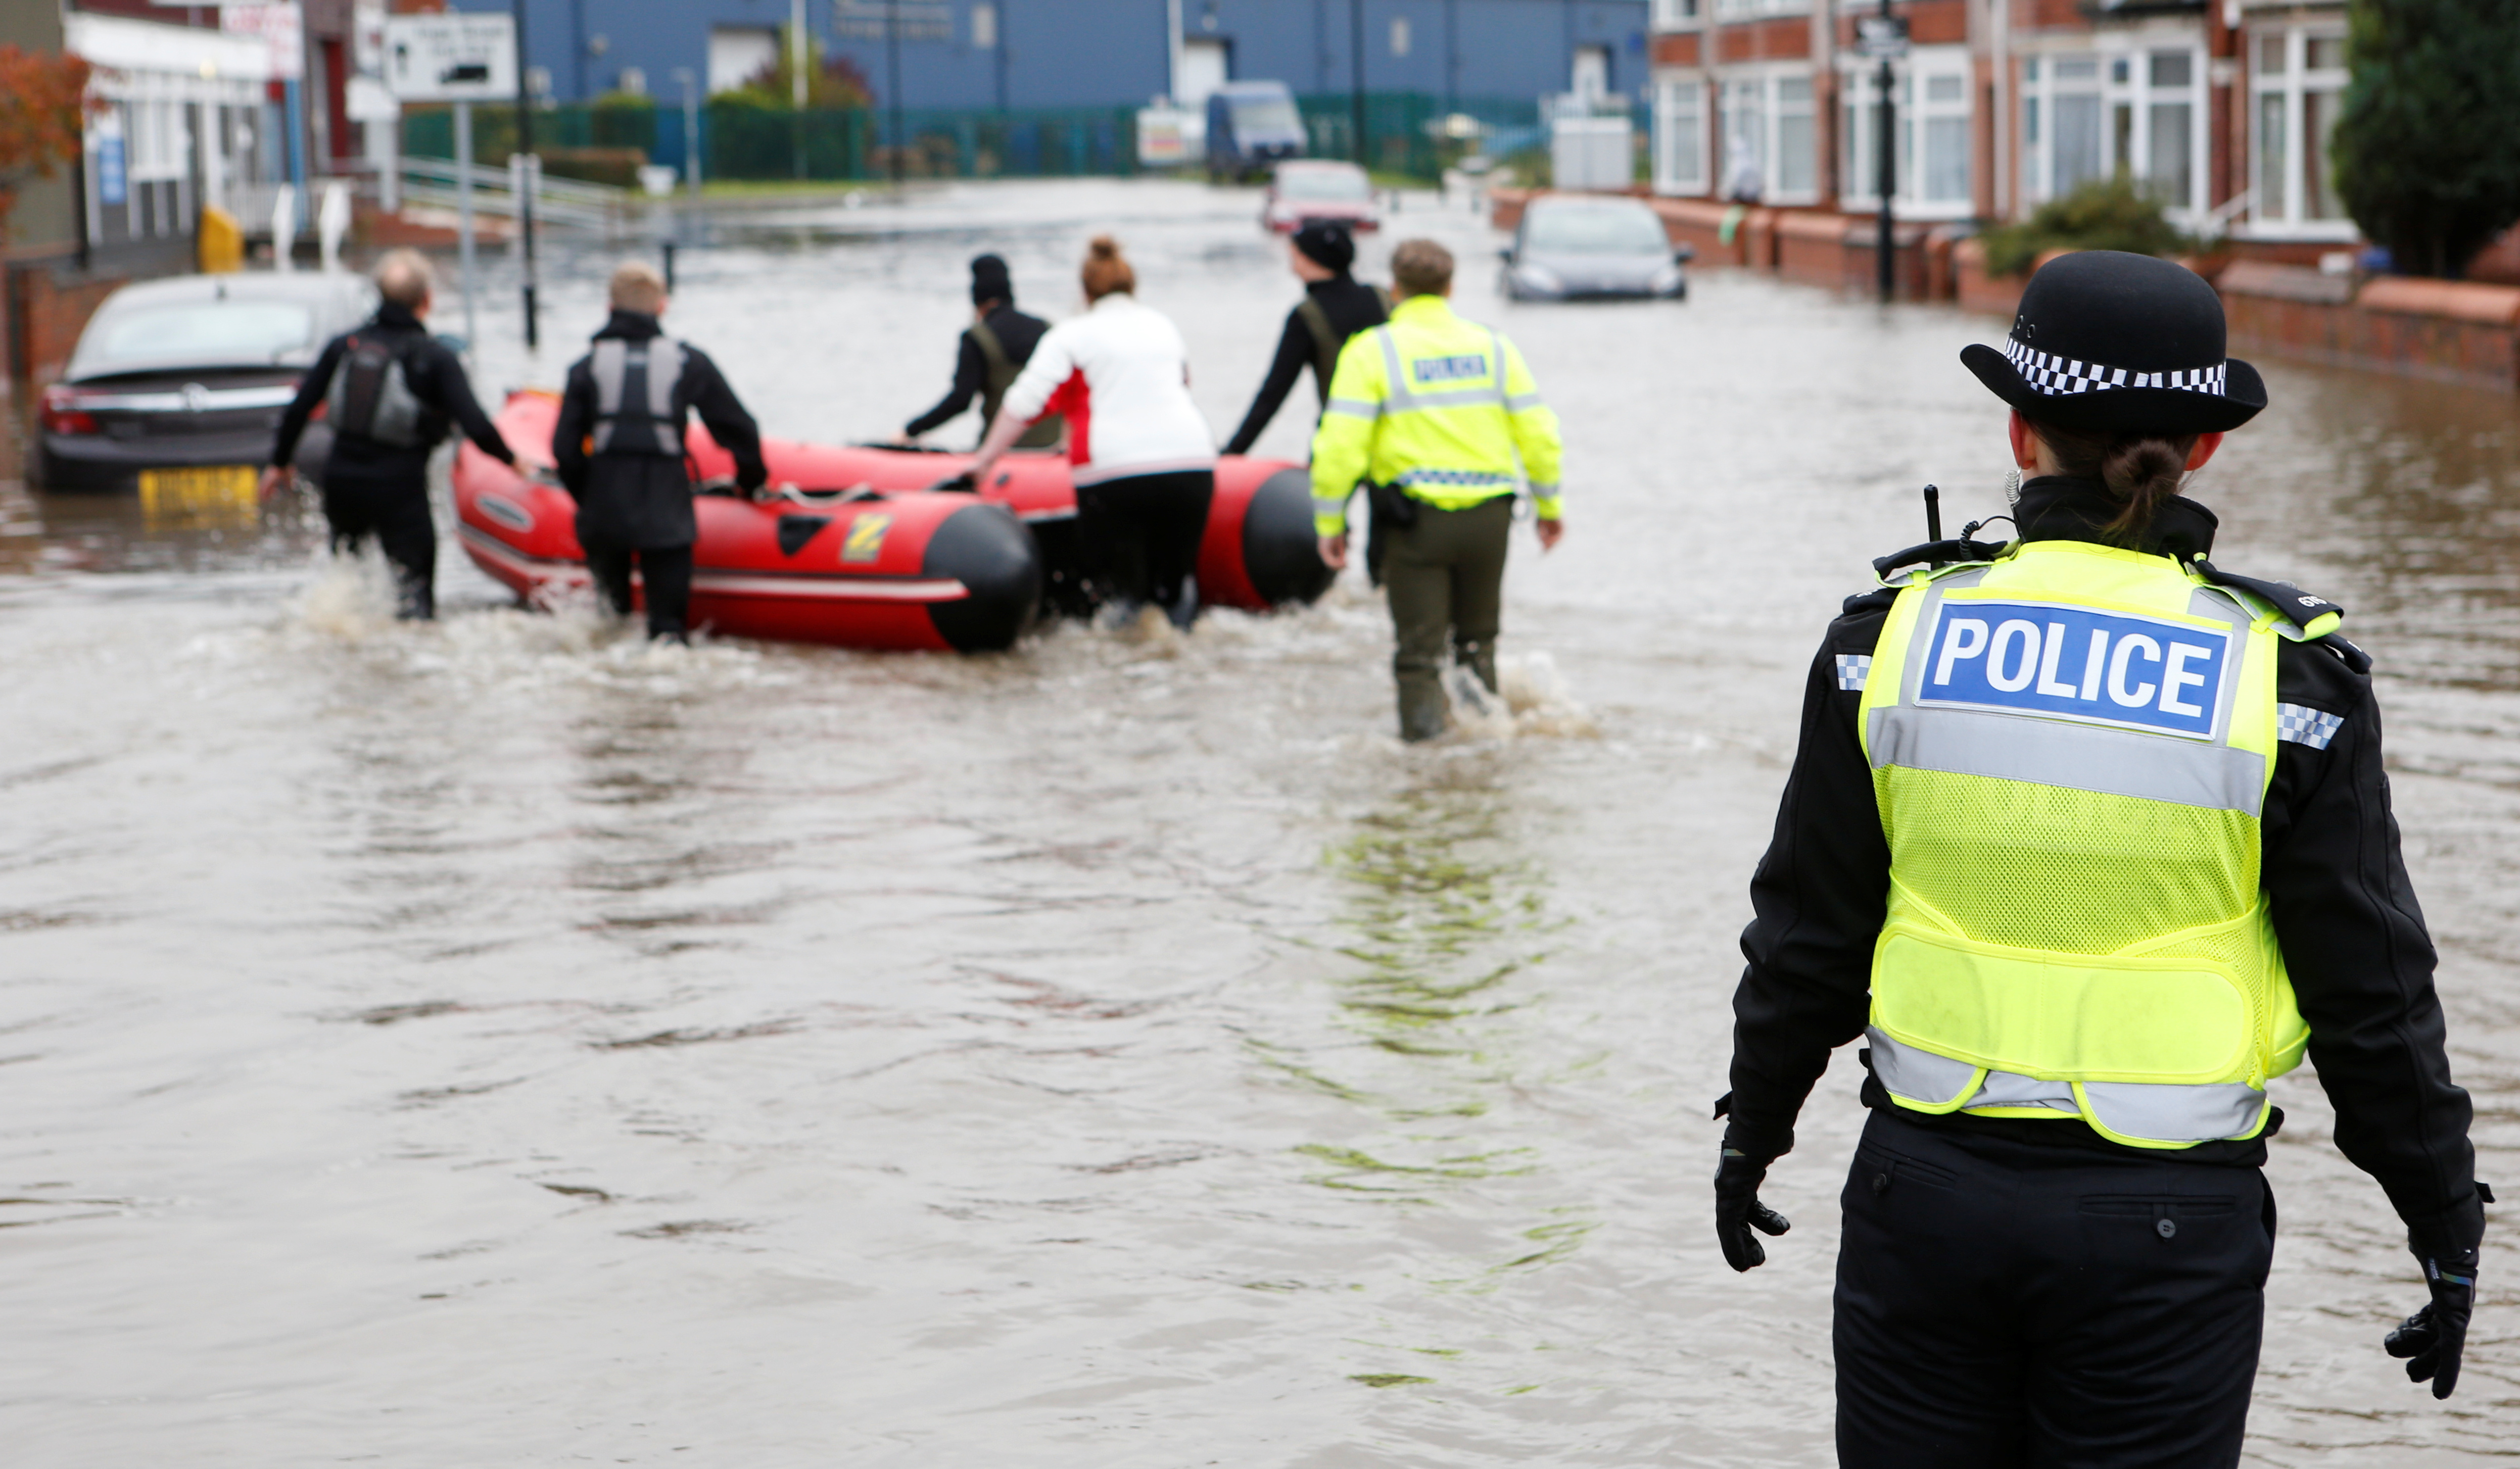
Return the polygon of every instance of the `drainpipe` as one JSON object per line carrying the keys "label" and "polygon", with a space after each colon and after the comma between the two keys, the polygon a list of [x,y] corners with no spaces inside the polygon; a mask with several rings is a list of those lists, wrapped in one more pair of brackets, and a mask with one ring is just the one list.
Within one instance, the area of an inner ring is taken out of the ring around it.
{"label": "drainpipe", "polygon": [[1182,0],[1166,0],[1167,99],[1178,108],[1182,103],[1180,86],[1185,62],[1184,51],[1184,20]]}

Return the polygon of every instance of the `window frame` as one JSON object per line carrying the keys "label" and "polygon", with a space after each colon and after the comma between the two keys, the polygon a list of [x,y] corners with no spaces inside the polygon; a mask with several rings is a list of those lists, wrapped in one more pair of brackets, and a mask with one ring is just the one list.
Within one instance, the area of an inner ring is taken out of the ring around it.
{"label": "window frame", "polygon": [[[1720,195],[1729,180],[1736,87],[1755,92],[1760,124],[1757,140],[1763,205],[1781,207],[1800,207],[1818,204],[1824,196],[1819,107],[1819,67],[1803,60],[1732,67],[1715,74],[1716,108],[1725,143],[1721,156],[1710,157],[1711,191]],[[1811,122],[1810,187],[1791,190],[1781,188],[1779,162],[1785,111],[1778,95],[1782,81],[1801,79],[1810,86],[1806,99],[1796,106]]]}
{"label": "window frame", "polygon": [[[1716,192],[1710,156],[1711,132],[1708,100],[1709,86],[1704,79],[1693,75],[1660,77],[1655,84],[1653,112],[1653,193],[1671,197],[1707,197]],[[1686,178],[1676,171],[1671,125],[1684,115],[1694,121],[1695,139],[1690,159],[1694,175]]]}
{"label": "window frame", "polygon": [[[2054,151],[2058,133],[2056,101],[2060,96],[2096,98],[2099,122],[2098,178],[2109,178],[2122,169],[2139,183],[2150,179],[2151,134],[2157,107],[2182,104],[2188,109],[2187,198],[2164,201],[2165,216],[2182,229],[2197,229],[2209,212],[2212,124],[2211,59],[2201,42],[2153,32],[2138,32],[2120,36],[2101,36],[2092,48],[2034,53],[2022,59],[2011,101],[2016,128],[2019,205],[2023,213],[2057,197]],[[2155,86],[2150,76],[2155,56],[2182,52],[2189,62],[2186,84]],[[2058,62],[2093,62],[2092,79],[2057,77]],[[2129,113],[2123,140],[2115,122],[2122,108]]]}
{"label": "window frame", "polygon": [[[1976,215],[1975,71],[1970,48],[1963,44],[1917,47],[1892,67],[1899,89],[1897,123],[1903,143],[1892,208],[1899,217],[1931,220],[1962,220]],[[1839,57],[1839,208],[1854,213],[1876,213],[1880,203],[1874,172],[1878,111],[1877,62],[1858,55]],[[1963,156],[1966,183],[1956,199],[1928,200],[1921,194],[1925,171],[1925,122],[1958,119],[1963,125]],[[1956,77],[1959,83],[1958,101],[1931,101],[1932,80]]]}
{"label": "window frame", "polygon": [[[2248,85],[2249,187],[2254,191],[2246,218],[2234,232],[2242,237],[2345,243],[2360,238],[2360,229],[2349,215],[2318,219],[2308,215],[2306,168],[2311,152],[2305,125],[2308,96],[2317,92],[2340,109],[2350,73],[2345,67],[2309,69],[2309,52],[2313,40],[2344,40],[2344,27],[2335,20],[2259,24],[2245,31]],[[2272,208],[2263,193],[2263,165],[2269,155],[2265,114],[2269,99],[2279,100],[2283,135],[2278,144],[2285,197]],[[2286,69],[2270,75],[2262,67],[2267,40],[2282,39]]]}

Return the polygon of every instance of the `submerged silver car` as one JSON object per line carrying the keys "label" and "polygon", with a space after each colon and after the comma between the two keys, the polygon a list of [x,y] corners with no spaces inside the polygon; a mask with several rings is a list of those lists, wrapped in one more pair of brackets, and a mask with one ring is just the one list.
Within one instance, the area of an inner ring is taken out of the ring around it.
{"label": "submerged silver car", "polygon": [[354,327],[374,309],[375,290],[364,277],[341,274],[235,274],[177,277],[126,286],[108,298],[85,327],[63,379],[46,390],[40,401],[38,449],[42,482],[53,491],[139,491],[148,508],[214,505],[250,511],[256,471],[272,448],[274,427],[302,377],[330,337]]}
{"label": "submerged silver car", "polygon": [[1686,298],[1686,264],[1694,251],[1671,246],[1658,216],[1641,200],[1614,197],[1543,196],[1526,206],[1512,245],[1499,252],[1504,263],[1500,289],[1509,298],[1519,300],[1561,300],[1581,298]]}

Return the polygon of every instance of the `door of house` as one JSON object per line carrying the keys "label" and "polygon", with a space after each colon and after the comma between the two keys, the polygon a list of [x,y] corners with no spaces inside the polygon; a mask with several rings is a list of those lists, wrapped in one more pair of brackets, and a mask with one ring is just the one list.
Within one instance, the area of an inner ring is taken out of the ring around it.
{"label": "door of house", "polygon": [[1177,106],[1196,111],[1202,111],[1209,96],[1230,79],[1230,43],[1222,38],[1198,37],[1184,40],[1182,56],[1182,74],[1177,82],[1178,94],[1175,99]]}
{"label": "door of house", "polygon": [[1609,48],[1604,45],[1579,45],[1574,49],[1570,77],[1569,92],[1587,105],[1597,103],[1608,95],[1610,84],[1610,65]]}

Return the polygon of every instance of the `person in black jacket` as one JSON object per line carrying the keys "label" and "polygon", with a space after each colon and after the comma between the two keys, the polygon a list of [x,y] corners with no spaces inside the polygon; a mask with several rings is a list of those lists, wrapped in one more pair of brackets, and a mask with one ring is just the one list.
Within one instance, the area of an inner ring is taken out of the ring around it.
{"label": "person in black jacket", "polygon": [[1222,452],[1231,455],[1246,455],[1279,410],[1307,366],[1314,370],[1319,397],[1326,402],[1339,352],[1351,336],[1384,323],[1391,303],[1382,289],[1357,283],[1351,274],[1356,249],[1348,225],[1334,221],[1311,221],[1295,233],[1289,241],[1289,266],[1305,286],[1305,298],[1289,312],[1269,372],[1242,423]]}
{"label": "person in black jacket", "polygon": [[[893,441],[907,446],[966,411],[977,397],[981,402],[979,423],[983,437],[993,423],[1006,391],[1026,365],[1049,324],[1015,309],[1010,271],[1003,258],[991,252],[972,258],[970,293],[976,320],[961,335],[954,380],[947,394],[928,410],[911,421]],[[1032,425],[1015,442],[1016,448],[1039,449],[1058,447],[1061,440],[1063,418],[1053,412]]]}
{"label": "person in black jacket", "polygon": [[373,536],[396,575],[401,618],[432,618],[436,537],[428,500],[428,471],[430,456],[453,423],[484,453],[513,465],[518,458],[475,400],[460,358],[424,326],[431,305],[432,274],[425,256],[400,248],[382,256],[375,274],[382,300],[372,321],[327,344],[282,416],[260,489],[266,500],[281,487],[316,406],[324,403],[333,443],[319,481],[334,552],[353,555]]}
{"label": "person in black jacket", "polygon": [[554,465],[562,483],[579,502],[575,529],[599,593],[616,616],[630,613],[634,556],[645,585],[650,638],[688,643],[687,622],[697,526],[684,440],[687,413],[696,411],[713,438],[734,457],[739,487],[757,490],[768,478],[757,426],[710,359],[697,348],[663,334],[659,320],[668,305],[661,276],[642,262],[616,268],[609,285],[610,318],[593,339],[593,351],[570,367],[554,431]]}
{"label": "person in black jacket", "polygon": [[[1871,1110],[1843,1197],[1834,1333],[1840,1463],[1852,1466],[2228,1466],[2237,1463],[2257,1360],[2276,1216],[2261,1168],[2281,1117],[2265,1084],[2306,1050],[2335,1110],[2335,1144],[2380,1183],[2404,1224],[2431,1300],[2382,1344],[2441,1399],[2456,1386],[2490,1190],[2474,1179],[2470,1098],[2451,1078],[2434,953],[2399,849],[2367,656],[2334,634],[2341,610],[2324,599],[2213,567],[2214,513],[2178,489],[2266,399],[2256,371],[2225,355],[2222,308],[2211,288],[2170,262],[2095,250],[2062,258],[2033,279],[2005,350],[1967,348],[1969,368],[2010,404],[2018,537],[2008,545],[1943,541],[1882,558],[1885,589],[1847,600],[1808,674],[1798,751],[1752,892],[1715,1196],[1719,1244],[1734,1270],[1756,1268],[1787,1224],[1757,1197],[1832,1048],[1867,1036],[1862,1101]],[[2196,927],[2200,909],[2239,916]]]}

